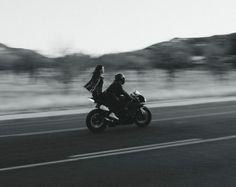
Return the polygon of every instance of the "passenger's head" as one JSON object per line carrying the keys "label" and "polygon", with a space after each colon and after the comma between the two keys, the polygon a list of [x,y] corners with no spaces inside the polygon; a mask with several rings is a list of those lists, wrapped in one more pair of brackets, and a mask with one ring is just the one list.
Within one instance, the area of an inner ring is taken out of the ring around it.
{"label": "passenger's head", "polygon": [[123,85],[125,82],[125,78],[124,74],[120,73],[118,74],[116,74],[115,77],[115,82],[117,82]]}
{"label": "passenger's head", "polygon": [[93,73],[93,75],[98,76],[99,76],[104,73],[104,66],[100,65],[97,65]]}

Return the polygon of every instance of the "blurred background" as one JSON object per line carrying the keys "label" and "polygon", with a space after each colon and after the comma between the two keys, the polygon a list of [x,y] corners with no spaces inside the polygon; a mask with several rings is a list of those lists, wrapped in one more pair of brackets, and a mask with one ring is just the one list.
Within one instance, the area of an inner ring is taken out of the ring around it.
{"label": "blurred background", "polygon": [[197,38],[183,39],[177,38],[169,41],[156,44],[141,50],[129,52],[104,55],[97,57],[93,57],[81,54],[71,54],[56,58],[50,58],[39,54],[31,50],[11,48],[3,45],[0,48],[0,66],[1,70],[0,79],[0,98],[1,102],[0,109],[2,113],[6,112],[23,111],[32,111],[46,109],[65,109],[85,106],[89,104],[88,98],[91,94],[82,86],[91,78],[95,65],[102,64],[105,66],[104,89],[112,82],[115,74],[122,71],[126,76],[126,80],[125,89],[130,92],[134,90],[138,90],[146,96],[148,101],[171,100],[176,99],[236,96],[236,76],[235,72],[236,62],[236,34],[231,34],[202,38]]}
{"label": "blurred background", "polygon": [[236,32],[234,1],[229,0],[221,1],[205,0],[193,1],[181,0],[177,2],[157,0],[124,1],[108,0],[95,1],[89,0],[52,1],[18,0],[0,0],[0,19],[1,23],[0,36],[0,114],[7,113],[77,108],[88,106],[90,93],[82,87],[91,78],[94,67],[99,64],[105,65],[105,82],[104,89],[112,82],[115,74],[121,72],[125,74],[126,80],[125,89],[130,92],[134,90],[138,90],[147,97],[147,101],[165,101],[198,98],[204,98],[236,96]]}

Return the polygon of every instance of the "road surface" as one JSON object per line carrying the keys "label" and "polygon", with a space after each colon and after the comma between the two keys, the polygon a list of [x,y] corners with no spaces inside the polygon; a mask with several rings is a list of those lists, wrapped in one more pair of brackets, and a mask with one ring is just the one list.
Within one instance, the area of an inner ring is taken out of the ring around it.
{"label": "road surface", "polygon": [[85,128],[85,114],[72,115],[0,121],[0,186],[19,187],[33,186],[46,187],[54,186],[85,187],[127,186],[164,187],[175,186],[184,187],[215,186],[236,187],[236,102],[221,102],[194,105],[156,108],[152,108],[153,120],[149,128],[139,128],[135,126],[129,126],[110,128],[100,134],[92,134]]}

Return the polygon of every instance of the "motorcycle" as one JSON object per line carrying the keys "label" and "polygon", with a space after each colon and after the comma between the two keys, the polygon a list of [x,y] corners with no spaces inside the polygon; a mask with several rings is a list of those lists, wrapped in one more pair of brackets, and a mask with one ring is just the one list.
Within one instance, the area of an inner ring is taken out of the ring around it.
{"label": "motorcycle", "polygon": [[96,133],[104,131],[107,127],[114,127],[118,125],[130,125],[135,123],[138,127],[146,127],[150,124],[152,117],[152,115],[150,111],[145,105],[146,100],[145,97],[141,95],[139,91],[134,92],[129,95],[132,99],[126,103],[126,105],[124,108],[124,116],[120,119],[116,119],[109,117],[112,112],[104,103],[105,102],[99,99],[91,98],[89,99],[96,104],[95,107],[96,108],[89,112],[86,118],[86,124],[88,128],[91,132]]}

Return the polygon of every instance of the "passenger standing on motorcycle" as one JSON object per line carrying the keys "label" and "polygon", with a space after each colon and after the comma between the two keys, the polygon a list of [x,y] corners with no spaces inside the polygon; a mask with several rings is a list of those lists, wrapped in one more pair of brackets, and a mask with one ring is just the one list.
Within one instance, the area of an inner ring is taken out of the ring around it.
{"label": "passenger standing on motorcycle", "polygon": [[92,95],[94,98],[98,98],[102,94],[103,82],[104,66],[100,65],[97,65],[93,73],[92,77],[88,83],[84,85],[85,88],[92,93]]}
{"label": "passenger standing on motorcycle", "polygon": [[124,97],[124,101],[125,100],[131,99],[130,95],[124,90],[122,85],[125,83],[125,76],[122,74],[120,73],[115,75],[115,79],[112,84],[108,87],[104,93],[106,97],[105,97],[109,107],[114,113],[118,115],[119,119],[120,117],[122,118],[124,114],[124,110],[125,104],[123,103],[122,96]]}

